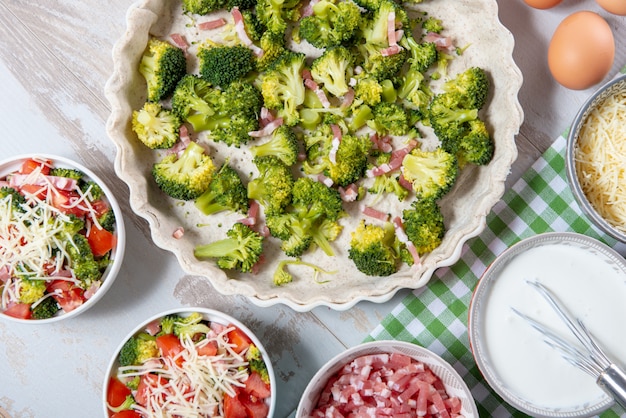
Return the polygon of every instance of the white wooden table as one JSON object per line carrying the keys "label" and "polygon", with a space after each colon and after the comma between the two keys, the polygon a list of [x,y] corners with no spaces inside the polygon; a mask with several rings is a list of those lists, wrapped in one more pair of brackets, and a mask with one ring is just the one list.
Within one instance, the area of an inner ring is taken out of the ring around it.
{"label": "white wooden table", "polygon": [[[271,353],[279,384],[276,418],[293,415],[300,395],[308,380],[323,363],[345,348],[360,343],[408,291],[401,291],[389,302],[382,304],[363,302],[346,311],[338,312],[322,307],[307,313],[297,313],[282,305],[268,308],[257,307],[244,298],[223,296],[183,272],[172,255],[156,247],[151,241],[147,223],[133,214],[127,203],[128,188],[113,173],[115,149],[104,131],[110,108],[102,92],[112,69],[111,48],[125,30],[125,14],[132,1],[0,0],[0,158],[31,152],[56,154],[81,161],[106,180],[118,197],[125,211],[128,240],[124,265],[114,286],[96,306],[76,318],[52,326],[21,325],[0,320],[0,417],[102,417],[101,393],[104,372],[112,352],[136,323],[162,310],[182,306],[201,305],[224,311],[236,317],[258,333]],[[546,51],[552,32],[563,18],[574,11],[585,9],[597,11],[613,26],[617,52],[614,66],[606,81],[626,62],[626,18],[611,15],[601,10],[593,0],[566,1],[555,9],[544,11],[531,9],[520,0],[499,0],[501,22],[514,34],[516,42],[514,57],[524,76],[524,84],[519,95],[525,114],[525,121],[517,138],[519,155],[507,184],[515,181],[569,124],[580,106],[593,90],[570,91],[554,82],[547,68]]]}

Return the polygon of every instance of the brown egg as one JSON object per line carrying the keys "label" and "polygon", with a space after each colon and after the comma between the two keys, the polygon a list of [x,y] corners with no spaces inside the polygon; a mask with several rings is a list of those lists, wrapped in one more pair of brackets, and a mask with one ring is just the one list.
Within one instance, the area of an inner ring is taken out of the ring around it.
{"label": "brown egg", "polygon": [[613,14],[622,16],[626,16],[626,0],[596,0],[597,3],[604,9],[609,12]]}
{"label": "brown egg", "polygon": [[602,81],[611,69],[615,53],[615,43],[611,29],[607,22],[596,13],[588,11],[580,11],[572,14],[564,19],[555,30],[548,49],[548,65],[553,76],[561,85],[574,90],[580,90],[588,88]]}
{"label": "brown egg", "polygon": [[562,0],[524,0],[525,3],[534,8],[541,9],[548,9],[554,7],[562,2]]}

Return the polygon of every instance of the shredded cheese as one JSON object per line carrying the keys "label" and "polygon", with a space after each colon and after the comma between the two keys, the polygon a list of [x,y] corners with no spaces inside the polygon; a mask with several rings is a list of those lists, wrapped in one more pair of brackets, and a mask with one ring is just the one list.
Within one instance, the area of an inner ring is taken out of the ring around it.
{"label": "shredded cheese", "polygon": [[[11,277],[2,290],[1,306],[5,310],[10,303],[19,301],[20,279],[24,277],[33,280],[63,279],[76,283],[80,282],[70,270],[71,260],[67,251],[68,245],[75,245],[68,234],[64,232],[65,224],[71,219],[52,204],[53,197],[59,193],[54,183],[39,168],[26,176],[25,183],[42,185],[41,191],[45,199],[38,198],[39,193],[26,194],[26,203],[20,205],[21,210],[13,210],[13,199],[10,194],[0,200],[0,266],[7,268]],[[84,194],[74,181],[73,189],[81,196],[71,203],[70,207],[79,206],[87,215],[91,222],[86,222],[86,227],[97,223],[97,215],[90,202],[89,190]],[[43,298],[34,304],[35,307]]]}
{"label": "shredded cheese", "polygon": [[[131,365],[118,368],[118,379],[125,381],[137,376],[156,375],[147,387],[146,405],[135,404],[132,408],[147,418],[176,417],[198,417],[198,418],[223,416],[223,404],[225,395],[235,396],[235,387],[244,387],[249,374],[248,363],[242,355],[235,352],[232,344],[228,343],[226,334],[235,328],[225,327],[220,333],[208,333],[207,338],[196,343],[188,337],[180,338],[184,349],[175,358],[161,357],[149,360],[141,365]],[[213,342],[217,343],[217,353],[212,356],[198,354],[198,349]]]}
{"label": "shredded cheese", "polygon": [[626,233],[626,91],[609,96],[603,103],[590,113],[581,129],[577,146],[574,152],[576,171],[583,191],[590,203],[599,214],[618,230]]}

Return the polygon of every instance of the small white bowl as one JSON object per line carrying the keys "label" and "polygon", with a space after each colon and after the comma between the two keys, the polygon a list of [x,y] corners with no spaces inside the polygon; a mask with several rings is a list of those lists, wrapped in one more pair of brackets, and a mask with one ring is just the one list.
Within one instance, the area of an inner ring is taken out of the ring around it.
{"label": "small white bowl", "polygon": [[575,198],[582,210],[597,228],[612,237],[622,242],[626,242],[626,232],[616,228],[606,219],[600,214],[601,210],[593,205],[588,198],[585,193],[579,179],[580,175],[576,166],[575,156],[578,142],[582,128],[585,124],[589,115],[596,110],[610,97],[619,93],[623,94],[626,90],[626,74],[607,83],[598,89],[583,105],[577,114],[572,124],[567,140],[565,164],[568,182]]}
{"label": "small white bowl", "polygon": [[222,312],[211,309],[199,307],[186,307],[173,309],[156,314],[136,326],[119,344],[112,357],[106,370],[103,385],[102,400],[104,416],[109,417],[109,411],[107,405],[107,391],[110,378],[115,376],[119,366],[118,357],[121,350],[126,341],[137,334],[145,331],[148,325],[168,315],[175,315],[186,317],[195,312],[200,313],[205,321],[214,322],[224,325],[234,325],[246,334],[261,353],[266,365],[270,382],[270,396],[266,401],[269,407],[268,416],[269,418],[273,417],[276,404],[276,379],[271,360],[265,348],[257,336],[246,326],[238,320]]}
{"label": "small white bowl", "polygon": [[565,417],[585,417],[598,414],[611,406],[614,401],[596,385],[595,379],[568,362],[553,348],[544,342],[544,336],[514,312],[513,308],[541,323],[576,346],[577,341],[549,304],[527,281],[537,281],[547,287],[574,316],[580,318],[609,356],[626,365],[626,358],[623,347],[626,342],[626,335],[620,326],[620,318],[626,317],[626,262],[622,256],[606,245],[590,237],[574,233],[544,233],[522,240],[504,251],[487,269],[475,289],[469,309],[468,333],[473,356],[486,381],[509,404],[529,415],[540,418]]}
{"label": "small white bowl", "polygon": [[468,387],[461,377],[452,366],[435,353],[420,346],[407,342],[391,341],[376,341],[364,343],[351,348],[339,354],[327,362],[313,377],[305,389],[298,406],[295,418],[307,418],[317,405],[320,395],[330,378],[344,367],[355,359],[365,355],[385,353],[397,353],[409,356],[427,365],[442,381],[449,396],[460,398],[462,405],[461,414],[466,418],[479,418],[478,412],[474,400]]}
{"label": "small white bowl", "polygon": [[110,256],[111,262],[107,267],[102,277],[102,282],[100,287],[94,294],[81,305],[69,312],[59,311],[55,316],[45,319],[19,319],[0,312],[0,317],[15,322],[33,324],[45,324],[74,317],[84,312],[96,304],[111,287],[118,274],[122,264],[125,249],[126,237],[122,211],[113,193],[103,180],[86,167],[72,160],[60,156],[45,154],[24,154],[5,159],[0,162],[0,179],[4,178],[9,174],[18,170],[24,161],[33,158],[52,161],[54,167],[66,168],[80,170],[88,179],[97,183],[103,191],[107,201],[114,213],[116,221],[114,234],[116,238],[116,244]]}

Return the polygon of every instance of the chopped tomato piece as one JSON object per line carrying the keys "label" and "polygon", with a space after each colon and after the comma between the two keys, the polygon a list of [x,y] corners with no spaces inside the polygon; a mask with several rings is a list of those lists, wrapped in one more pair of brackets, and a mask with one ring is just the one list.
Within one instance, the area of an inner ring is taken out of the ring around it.
{"label": "chopped tomato piece", "polygon": [[72,201],[79,198],[78,194],[74,192],[62,190],[51,191],[51,205],[58,209],[58,210],[67,215],[73,214],[74,215],[80,217],[84,216],[86,212],[81,206],[81,204],[75,205],[77,206],[72,206]]}
{"label": "chopped tomato piece", "polygon": [[246,418],[248,417],[246,409],[237,395],[233,397],[225,395],[224,400],[224,414],[225,418]]}
{"label": "chopped tomato piece", "polygon": [[90,229],[86,237],[93,253],[95,257],[101,257],[105,255],[112,250],[116,243],[116,239],[114,234],[110,232],[105,229],[93,225]]}
{"label": "chopped tomato piece", "polygon": [[45,198],[47,191],[47,187],[39,185],[29,184],[24,184],[19,186],[20,193],[27,197],[33,196],[41,200]]}
{"label": "chopped tomato piece", "polygon": [[148,397],[153,389],[166,384],[168,380],[164,378],[155,374],[150,373],[141,376],[139,384],[136,392],[134,397],[137,403],[144,406],[147,404]]}
{"label": "chopped tomato piece", "polygon": [[11,306],[4,310],[4,314],[15,318],[22,319],[30,319],[32,315],[30,308],[31,305],[26,303],[18,303]]}
{"label": "chopped tomato piece", "polygon": [[227,337],[229,342],[235,346],[233,348],[235,352],[240,353],[242,352],[250,346],[251,342],[250,338],[240,329],[232,325],[230,326],[235,328],[227,333]]}
{"label": "chopped tomato piece", "polygon": [[264,418],[268,416],[269,410],[269,406],[262,400],[258,399],[254,399],[250,397],[240,396],[240,400],[246,411],[246,415],[250,418]]}
{"label": "chopped tomato piece", "polygon": [[118,379],[114,377],[111,377],[108,384],[107,391],[107,402],[109,406],[115,408],[120,406],[124,402],[128,395],[131,395],[131,390],[123,383]]}
{"label": "chopped tomato piece", "polygon": [[207,343],[205,343],[197,348],[197,351],[200,356],[212,356],[216,355],[218,350],[217,344],[215,341],[211,341]]}
{"label": "chopped tomato piece", "polygon": [[123,410],[112,415],[111,418],[140,418],[143,416],[137,412],[133,410]]}
{"label": "chopped tomato piece", "polygon": [[104,201],[101,199],[91,202],[92,209],[93,209],[97,217],[100,217],[107,212],[110,208],[108,204]]}
{"label": "chopped tomato piece", "polygon": [[22,164],[19,170],[20,174],[28,174],[33,172],[41,166],[41,173],[45,175],[49,174],[51,162],[49,161],[44,162],[40,161],[37,161],[33,159],[26,159]]}
{"label": "chopped tomato piece", "polygon": [[85,299],[83,289],[66,280],[55,280],[47,285],[47,291],[53,294],[54,299],[58,302],[62,310],[68,313],[84,303]]}
{"label": "chopped tomato piece", "polygon": [[271,393],[269,385],[263,381],[259,373],[253,371],[245,382],[245,392],[257,398],[263,399],[269,397]]}
{"label": "chopped tomato piece", "polygon": [[175,358],[178,354],[185,350],[180,341],[178,337],[173,334],[164,334],[156,338],[156,343],[163,357],[167,357],[174,360],[175,359],[176,364],[181,365],[183,361],[182,357]]}

